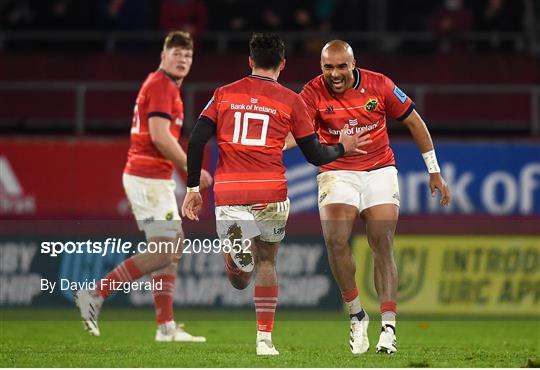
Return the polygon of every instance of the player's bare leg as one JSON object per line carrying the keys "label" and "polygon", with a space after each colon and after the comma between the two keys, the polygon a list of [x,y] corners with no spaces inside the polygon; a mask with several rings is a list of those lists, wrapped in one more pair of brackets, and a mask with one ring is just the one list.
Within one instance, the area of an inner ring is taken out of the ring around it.
{"label": "player's bare leg", "polygon": [[369,349],[369,343],[367,335],[367,331],[369,320],[367,313],[362,309],[355,280],[356,267],[354,261],[351,249],[348,242],[358,213],[357,208],[346,204],[328,204],[320,209],[321,223],[327,249],[329,263],[335,279],[341,291],[343,299],[348,309],[351,322],[351,330],[349,342],[350,348],[353,354],[361,354],[365,352]]}
{"label": "player's bare leg", "polygon": [[273,345],[271,336],[273,327],[278,295],[278,287],[276,267],[276,259],[279,243],[273,243],[265,242],[255,237],[252,250],[255,263],[255,282],[254,299],[256,311],[257,323],[257,330],[256,349],[257,355],[278,355],[279,353]]}
{"label": "player's bare leg", "polygon": [[396,352],[397,348],[395,333],[396,321],[396,301],[398,282],[398,275],[393,253],[393,241],[399,213],[399,207],[393,204],[382,204],[364,210],[361,215],[365,222],[368,241],[371,248],[374,261],[374,278],[375,286],[379,299],[382,321],[382,329],[380,339],[377,345],[377,352],[392,353]]}
{"label": "player's bare leg", "polygon": [[355,276],[356,268],[350,247],[348,243],[357,215],[357,208],[344,204],[330,204],[321,208],[320,213],[323,234],[327,248],[329,264],[335,279],[341,291],[345,292],[356,288],[354,277]]}

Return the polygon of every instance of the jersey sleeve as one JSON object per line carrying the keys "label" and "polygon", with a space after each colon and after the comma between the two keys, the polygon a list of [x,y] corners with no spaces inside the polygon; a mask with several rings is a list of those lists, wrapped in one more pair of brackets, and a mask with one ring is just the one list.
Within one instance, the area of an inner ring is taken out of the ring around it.
{"label": "jersey sleeve", "polygon": [[302,138],[314,134],[313,122],[312,118],[308,112],[308,108],[300,96],[296,94],[292,109],[290,126],[290,130],[295,138]]}
{"label": "jersey sleeve", "polygon": [[386,111],[389,116],[400,121],[406,119],[413,110],[415,105],[413,101],[389,78],[383,75],[384,80],[383,85],[383,92],[385,101]]}
{"label": "jersey sleeve", "polygon": [[300,96],[304,102],[306,106],[307,110],[309,116],[312,120],[315,119],[317,112],[317,107],[316,98],[315,100],[316,95],[312,86],[308,84],[307,86],[306,84],[300,93]]}
{"label": "jersey sleeve", "polygon": [[172,121],[173,110],[174,104],[176,98],[175,93],[169,86],[155,83],[148,87],[147,94],[146,98],[148,103],[148,118],[155,117],[155,116],[162,117],[168,119]]}
{"label": "jersey sleeve", "polygon": [[219,99],[219,89],[216,89],[213,95],[204,108],[200,115],[201,117],[203,116],[209,119],[215,123],[217,122],[218,115],[219,109],[218,111]]}

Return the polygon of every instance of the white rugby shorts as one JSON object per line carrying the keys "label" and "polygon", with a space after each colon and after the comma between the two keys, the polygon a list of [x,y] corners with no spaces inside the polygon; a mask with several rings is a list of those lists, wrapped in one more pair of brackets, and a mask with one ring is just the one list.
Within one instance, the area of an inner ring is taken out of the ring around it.
{"label": "white rugby shorts", "polygon": [[222,206],[217,206],[215,209],[217,232],[220,239],[239,239],[244,240],[251,239],[258,236],[263,241],[271,243],[276,243],[281,241],[285,235],[285,230],[290,208],[290,202],[288,198],[287,200],[280,202],[261,204]]}
{"label": "white rugby shorts", "polygon": [[397,170],[394,166],[390,166],[370,171],[353,171],[341,170],[327,171],[322,173],[317,176],[318,188],[318,205],[320,209],[326,205],[339,203],[346,204],[356,207],[359,213],[370,207],[383,204],[394,204],[400,207],[400,199],[397,175]]}
{"label": "white rugby shorts", "polygon": [[147,239],[157,237],[176,238],[178,233],[182,233],[181,221],[174,191],[175,185],[174,180],[162,179],[154,179],[135,176],[123,173],[123,185],[137,223],[140,230],[144,231]]}

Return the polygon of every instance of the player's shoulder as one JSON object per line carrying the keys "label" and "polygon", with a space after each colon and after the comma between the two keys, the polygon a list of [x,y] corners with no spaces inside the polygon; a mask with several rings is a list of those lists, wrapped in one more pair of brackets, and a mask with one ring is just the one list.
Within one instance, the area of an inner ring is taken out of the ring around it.
{"label": "player's shoulder", "polygon": [[297,93],[274,80],[255,76],[248,76],[223,86],[216,90],[218,95],[234,93],[252,93],[263,92],[270,95],[275,98],[294,99],[298,97]]}
{"label": "player's shoulder", "polygon": [[302,91],[320,91],[325,88],[322,74],[315,77],[309,81],[305,84]]}
{"label": "player's shoulder", "polygon": [[171,77],[168,76],[164,73],[160,71],[156,71],[150,73],[145,81],[143,85],[147,90],[153,90],[158,89],[164,91],[170,92],[174,92],[178,91],[174,82]]}
{"label": "player's shoulder", "polygon": [[224,85],[217,88],[216,91],[222,93],[232,93],[240,91],[246,89],[247,85],[246,87],[246,77],[240,79]]}
{"label": "player's shoulder", "polygon": [[361,68],[359,68],[361,78],[363,83],[374,84],[384,84],[388,79],[388,77],[384,74],[380,72],[370,70]]}
{"label": "player's shoulder", "polygon": [[291,89],[279,83],[276,83],[274,87],[277,92],[279,92],[282,97],[288,101],[295,100],[300,98],[299,94]]}
{"label": "player's shoulder", "polygon": [[316,100],[323,99],[326,93],[328,93],[325,84],[322,73],[306,83],[300,92],[300,96],[305,100]]}

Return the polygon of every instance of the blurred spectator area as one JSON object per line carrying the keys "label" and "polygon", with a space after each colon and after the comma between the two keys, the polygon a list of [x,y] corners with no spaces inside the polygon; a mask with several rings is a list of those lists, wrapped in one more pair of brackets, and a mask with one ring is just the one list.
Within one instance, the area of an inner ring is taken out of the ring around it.
{"label": "blurred spectator area", "polygon": [[153,50],[155,44],[149,41],[159,42],[163,32],[175,29],[190,30],[206,50],[218,49],[222,52],[245,51],[244,36],[255,30],[295,32],[297,36],[288,38],[290,49],[309,53],[317,51],[321,39],[347,34],[355,35],[356,46],[366,51],[399,52],[403,53],[506,52],[538,53],[538,41],[540,2],[536,0],[411,0],[407,1],[387,0],[276,0],[269,2],[242,0],[209,1],[203,0],[0,0],[0,14],[1,46],[8,51],[90,51],[117,50],[135,52]]}
{"label": "blurred spectator area", "polygon": [[[0,133],[46,134],[53,133],[125,134],[129,128],[136,92],[146,75],[157,68],[164,34],[173,28],[192,31],[196,40],[193,68],[182,89],[188,129],[217,86],[239,78],[249,73],[247,62],[248,42],[253,30],[269,30],[279,32],[287,44],[287,67],[279,80],[297,91],[319,72],[319,50],[328,40],[339,38],[348,41],[354,48],[358,66],[385,73],[410,95],[435,134],[453,135],[540,135],[539,0],[361,0],[308,0],[260,2],[245,0],[212,1],[208,0],[0,0]],[[400,124],[389,124],[390,129],[398,134],[404,131]]]}
{"label": "blurred spectator area", "polygon": [[[59,55],[41,54],[10,55],[0,58],[0,125],[2,132],[37,134],[50,133],[89,133],[114,134],[127,132],[130,124],[136,92],[147,73],[155,70],[159,62],[159,53],[151,56],[139,56],[110,54],[64,57]],[[416,101],[417,107],[434,133],[462,135],[539,135],[540,67],[537,58],[526,56],[435,56],[431,57],[397,56],[390,58],[373,55],[359,55],[356,60],[359,67],[385,72]],[[186,112],[186,127],[190,126],[217,86],[237,79],[249,73],[246,55],[205,55],[197,55],[192,70],[182,89]],[[318,56],[298,56],[289,58],[280,81],[297,91],[308,81],[320,73]],[[398,123],[389,125],[396,133],[404,132]]]}

